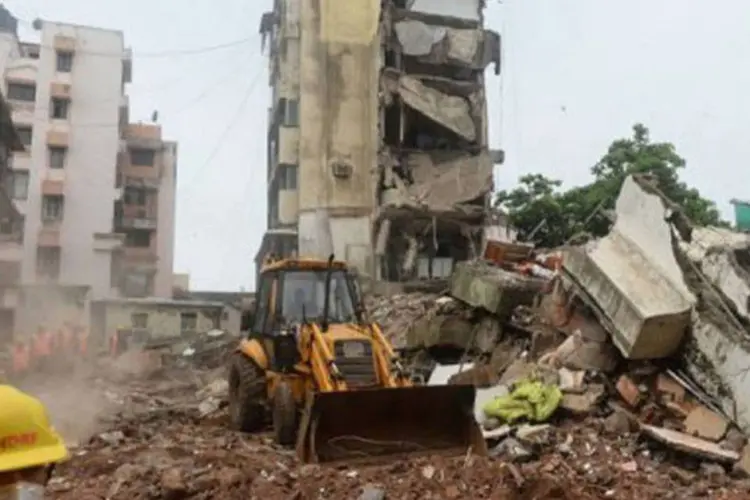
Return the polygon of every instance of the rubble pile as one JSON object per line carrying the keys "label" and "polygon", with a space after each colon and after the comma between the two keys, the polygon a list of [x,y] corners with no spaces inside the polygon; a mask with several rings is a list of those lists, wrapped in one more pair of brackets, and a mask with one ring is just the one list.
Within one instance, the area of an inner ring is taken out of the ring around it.
{"label": "rubble pile", "polygon": [[[684,498],[712,494],[714,498],[742,498],[750,492],[750,484],[734,481],[721,465],[698,461],[692,464],[673,465],[672,450],[639,440],[632,421],[623,409],[608,418],[556,420],[550,424],[518,426],[492,450],[489,459],[468,454],[456,457],[426,456],[369,466],[346,465],[323,466],[299,464],[291,451],[273,446],[270,433],[244,434],[229,431],[225,406],[226,387],[219,371],[200,371],[164,370],[158,378],[131,380],[128,385],[110,386],[103,378],[90,385],[118,409],[102,420],[101,432],[71,448],[73,458],[58,469],[48,489],[48,497],[67,500],[152,498],[157,499],[265,498],[332,499],[442,498],[449,499],[478,498],[514,499],[533,498],[583,499],[612,498]],[[205,412],[205,401],[217,398],[220,404],[211,412]]]}
{"label": "rubble pile", "polygon": [[221,366],[225,340],[213,339],[188,347],[143,378],[101,378],[92,385],[117,409],[101,422],[101,432],[74,449],[74,460],[62,467],[50,488],[54,498],[295,498],[299,499],[474,498],[717,498],[750,498],[750,377],[750,239],[725,230],[691,227],[646,178],[627,178],[617,202],[617,219],[608,237],[541,256],[530,245],[490,241],[481,260],[457,265],[444,295],[415,293],[367,298],[368,312],[402,354],[419,384],[470,384],[477,387],[474,413],[488,446],[489,458],[468,453],[458,457],[425,456],[377,465],[342,464],[323,467],[299,464],[291,452],[274,446],[270,434],[244,435],[228,430],[226,386]]}

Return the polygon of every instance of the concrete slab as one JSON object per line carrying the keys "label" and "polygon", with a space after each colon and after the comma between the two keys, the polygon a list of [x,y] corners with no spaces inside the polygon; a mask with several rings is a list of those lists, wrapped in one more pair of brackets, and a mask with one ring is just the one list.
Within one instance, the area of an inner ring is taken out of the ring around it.
{"label": "concrete slab", "polygon": [[641,430],[650,437],[678,451],[708,460],[724,463],[732,464],[738,461],[741,457],[738,453],[721,448],[718,444],[714,443],[673,430],[646,425],[642,425]]}
{"label": "concrete slab", "polygon": [[603,321],[610,329],[614,343],[625,357],[631,359],[651,359],[667,357],[677,350],[690,323],[690,313],[695,300],[687,286],[674,253],[672,228],[667,220],[669,209],[660,196],[650,192],[631,177],[624,181],[616,206],[616,223],[608,236],[583,248],[572,248],[564,253],[564,270],[586,293]]}
{"label": "concrete slab", "polygon": [[483,309],[503,319],[508,318],[514,309],[520,305],[530,305],[538,293],[543,290],[546,280],[524,276],[479,262],[461,262],[456,265],[451,278],[450,294],[455,298],[473,307]]}

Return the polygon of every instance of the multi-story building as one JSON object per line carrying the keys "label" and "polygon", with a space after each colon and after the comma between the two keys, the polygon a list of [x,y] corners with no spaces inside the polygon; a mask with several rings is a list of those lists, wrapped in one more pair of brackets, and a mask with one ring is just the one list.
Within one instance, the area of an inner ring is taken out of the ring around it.
{"label": "multi-story building", "polygon": [[154,124],[131,124],[125,127],[118,162],[118,185],[122,190],[123,196],[116,202],[114,226],[117,233],[124,235],[124,243],[115,260],[114,283],[125,296],[141,297],[146,296],[171,297],[173,290],[173,274],[175,211],[177,143],[163,140],[161,126]]}
{"label": "multi-story building", "polygon": [[452,2],[437,0],[352,2],[276,0],[273,11],[262,16],[261,31],[269,48],[270,76],[273,98],[269,114],[268,151],[268,227],[256,260],[269,253],[287,255],[295,252],[324,256],[331,251],[374,279],[399,282],[448,276],[455,262],[476,256],[489,212],[493,164],[501,155],[489,153],[484,73],[491,61],[499,73],[500,36],[483,28],[483,0]]}
{"label": "multi-story building", "polygon": [[25,151],[15,153],[8,185],[12,199],[24,219],[22,250],[19,254],[21,302],[36,319],[22,320],[23,328],[40,321],[38,309],[52,310],[64,297],[78,310],[86,300],[126,295],[170,295],[173,257],[176,145],[162,140],[159,125],[129,125],[129,102],[124,88],[131,80],[132,56],[120,31],[35,20],[39,43],[19,41],[13,16],[4,9],[0,11],[0,70],[3,76],[3,92],[12,110],[12,120]]}
{"label": "multi-story building", "polygon": [[23,147],[11,121],[11,111],[4,98],[0,94],[0,345],[7,343],[12,337],[14,325],[14,305],[10,291],[17,287],[20,279],[20,263],[22,252],[23,228],[23,220],[15,206],[5,187],[12,171],[12,157],[15,152],[23,151]]}

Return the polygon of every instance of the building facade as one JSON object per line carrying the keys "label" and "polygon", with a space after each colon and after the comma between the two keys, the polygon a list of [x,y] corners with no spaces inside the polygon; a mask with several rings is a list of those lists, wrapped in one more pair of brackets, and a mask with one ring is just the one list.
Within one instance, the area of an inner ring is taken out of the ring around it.
{"label": "building facade", "polygon": [[269,52],[272,104],[269,113],[268,152],[268,227],[256,259],[258,263],[267,253],[325,256],[332,252],[375,280],[402,282],[447,277],[455,262],[477,256],[490,210],[493,164],[503,155],[490,153],[488,143],[484,69],[492,63],[499,74],[500,35],[483,28],[483,0],[450,3],[446,0],[370,0],[354,2],[277,0],[272,11],[263,16],[260,29]]}
{"label": "building facade", "polygon": [[[125,86],[131,81],[132,57],[121,32],[91,27],[41,21],[33,23],[39,34],[39,43],[19,41],[12,15],[4,10],[0,11],[0,70],[3,76],[3,93],[11,108],[12,120],[25,151],[15,152],[7,184],[9,193],[23,220],[23,241],[19,254],[21,298],[19,304],[38,303],[40,294],[57,297],[69,288],[76,309],[82,300],[127,296],[171,295],[175,205],[176,145],[162,139],[159,125],[129,124],[129,103]],[[31,329],[35,313],[30,306],[18,318],[26,330]],[[30,301],[23,298],[30,294],[38,298]],[[81,300],[80,289],[88,290]]]}

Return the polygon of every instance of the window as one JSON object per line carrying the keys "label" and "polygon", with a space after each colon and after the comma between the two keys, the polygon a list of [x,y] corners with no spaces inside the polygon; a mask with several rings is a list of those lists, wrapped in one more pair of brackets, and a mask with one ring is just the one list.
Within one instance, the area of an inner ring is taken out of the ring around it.
{"label": "window", "polygon": [[265,328],[268,321],[268,316],[273,313],[269,311],[270,303],[270,297],[273,283],[275,279],[275,274],[267,273],[260,278],[260,284],[257,302],[256,303],[256,311],[254,317],[254,326],[253,331],[260,333],[267,333]]}
{"label": "window", "polygon": [[51,119],[67,119],[69,114],[69,108],[70,102],[68,99],[60,98],[51,98],[50,115]]}
{"label": "window", "polygon": [[68,51],[57,51],[56,58],[56,70],[59,72],[63,72],[67,73],[72,71],[73,59],[73,53]]}
{"label": "window", "polygon": [[0,220],[0,234],[5,235],[16,235],[21,236],[21,240],[22,239],[24,224],[24,216],[20,215],[16,218],[7,217]]}
{"label": "window", "polygon": [[21,143],[26,147],[31,146],[32,142],[32,127],[28,126],[18,126],[16,131]]}
{"label": "window", "polygon": [[36,85],[32,83],[10,83],[9,81],[7,89],[7,99],[12,100],[28,102],[35,102],[36,98]]}
{"label": "window", "polygon": [[153,166],[155,157],[155,151],[150,149],[144,149],[130,148],[130,161],[131,165],[138,166]]}
{"label": "window", "polygon": [[[283,294],[282,315],[285,322],[301,322],[305,320],[322,320],[325,302],[325,287],[327,271],[293,271],[285,273],[283,279]],[[345,271],[337,270],[331,273],[330,291],[328,298],[329,303],[328,320],[332,323],[348,323],[356,320],[355,304],[353,304],[350,289],[350,278]]]}
{"label": "window", "polygon": [[48,222],[60,221],[63,218],[64,204],[63,196],[59,195],[44,195],[42,199],[42,220]]}
{"label": "window", "polygon": [[124,200],[125,204],[131,205],[144,206],[146,205],[146,196],[147,198],[146,190],[134,187],[126,187],[124,194]]}
{"label": "window", "polygon": [[299,126],[299,108],[298,101],[289,99],[286,104],[283,125],[293,127]]}
{"label": "window", "polygon": [[147,230],[136,229],[134,230],[130,230],[126,232],[125,246],[130,247],[142,248],[146,248],[150,246],[151,238],[151,232]]}
{"label": "window", "polygon": [[193,312],[184,312],[180,314],[180,330],[182,333],[189,332],[193,332],[197,331],[197,313]]}
{"label": "window", "polygon": [[133,329],[144,329],[148,328],[148,313],[132,313],[131,316],[131,325]]}
{"label": "window", "polygon": [[8,185],[7,187],[9,195],[16,200],[26,200],[28,196],[29,176],[28,171],[20,170],[11,171],[8,177]]}
{"label": "window", "polygon": [[60,270],[60,262],[61,252],[59,247],[37,247],[37,253],[36,266],[37,274],[41,277],[51,278],[55,279],[59,278]]}
{"label": "window", "polygon": [[297,190],[297,172],[298,170],[297,165],[280,165],[279,176],[279,189],[292,190]]}
{"label": "window", "polygon": [[55,146],[51,146],[48,148],[49,160],[49,167],[55,169],[60,169],[64,168],[67,154],[67,148],[63,147]]}

